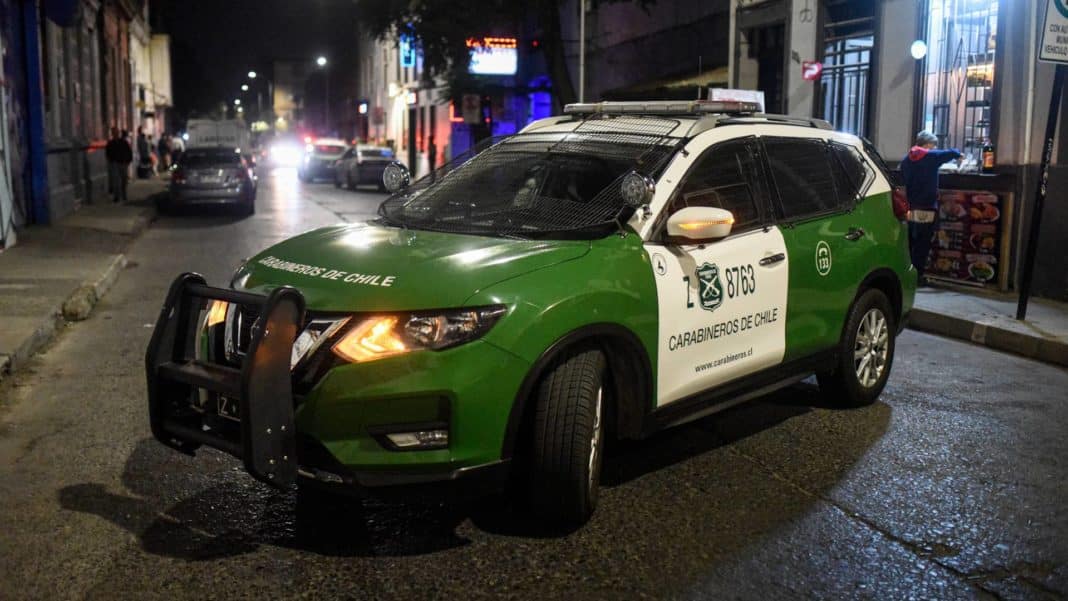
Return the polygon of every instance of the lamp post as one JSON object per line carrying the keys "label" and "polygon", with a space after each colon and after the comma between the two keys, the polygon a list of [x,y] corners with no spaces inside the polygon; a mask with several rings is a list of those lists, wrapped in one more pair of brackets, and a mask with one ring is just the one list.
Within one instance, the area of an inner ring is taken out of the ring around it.
{"label": "lamp post", "polygon": [[328,136],[330,133],[330,108],[329,79],[329,74],[326,69],[328,62],[325,56],[320,55],[316,60],[317,66],[323,70],[325,85],[324,112],[325,114],[324,124],[326,128]]}

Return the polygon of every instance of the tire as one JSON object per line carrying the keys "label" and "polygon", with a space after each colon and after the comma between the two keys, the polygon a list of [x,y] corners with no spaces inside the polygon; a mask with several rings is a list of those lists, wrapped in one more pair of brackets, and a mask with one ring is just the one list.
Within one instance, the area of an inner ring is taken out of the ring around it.
{"label": "tire", "polygon": [[885,386],[892,367],[895,345],[895,319],[890,301],[882,291],[877,289],[868,289],[857,298],[848,314],[838,352],[837,365],[833,371],[816,373],[821,391],[827,399],[836,405],[844,407],[858,407],[871,404],[877,399]]}
{"label": "tire", "polygon": [[557,526],[580,525],[588,520],[597,504],[605,434],[604,379],[606,360],[600,349],[578,348],[565,353],[552,364],[539,383],[533,399],[535,403],[529,453],[529,479],[527,493],[534,514],[543,521]]}

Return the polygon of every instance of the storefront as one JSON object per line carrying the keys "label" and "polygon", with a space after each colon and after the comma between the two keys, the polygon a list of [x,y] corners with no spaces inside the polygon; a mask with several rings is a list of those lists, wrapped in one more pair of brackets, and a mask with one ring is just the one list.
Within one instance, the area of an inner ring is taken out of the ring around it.
{"label": "storefront", "polygon": [[[942,177],[941,223],[930,259],[930,275],[948,283],[1005,291],[1016,288],[1040,157],[1041,133],[1046,122],[1053,67],[1034,60],[1041,26],[1040,3],[1009,0],[733,0],[731,87],[770,90],[768,112],[778,104],[790,115],[823,117],[838,129],[870,138],[891,166],[896,166],[910,146],[915,133],[926,128],[938,137],[940,147],[960,149],[963,163],[946,165]],[[1035,278],[1035,293],[1054,298],[1068,299],[1068,277],[1062,260],[1049,259],[1064,252],[1050,244],[1068,234],[1068,202],[1047,202]],[[1063,159],[1054,158],[1050,185],[1068,178]]]}

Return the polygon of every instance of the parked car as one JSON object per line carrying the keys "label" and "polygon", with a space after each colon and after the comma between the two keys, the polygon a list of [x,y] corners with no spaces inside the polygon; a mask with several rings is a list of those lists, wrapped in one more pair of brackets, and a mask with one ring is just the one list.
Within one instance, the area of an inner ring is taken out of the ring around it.
{"label": "parked car", "polygon": [[384,169],[390,164],[396,160],[393,150],[388,147],[361,145],[354,146],[347,150],[337,162],[334,182],[336,187],[344,186],[355,191],[358,185],[374,185],[380,190],[385,190],[382,178]]}
{"label": "parked car", "polygon": [[195,205],[228,204],[237,206],[243,214],[250,215],[255,212],[256,184],[253,170],[237,148],[219,147],[204,148],[190,148],[183,153],[179,162],[172,172],[168,195],[160,208],[166,210]]}
{"label": "parked car", "polygon": [[307,144],[302,160],[298,168],[298,176],[301,181],[312,182],[318,179],[334,179],[334,166],[337,161],[345,153],[349,146],[345,141],[338,139],[321,138]]}
{"label": "parked car", "polygon": [[152,432],[162,443],[191,454],[203,444],[241,457],[248,472],[273,486],[398,495],[422,498],[428,485],[465,490],[510,489],[548,523],[582,523],[596,507],[605,439],[641,439],[815,375],[828,405],[857,406],[877,399],[891,372],[896,338],[913,306],[917,275],[909,260],[907,230],[893,213],[888,172],[872,146],[819,120],[759,114],[749,102],[665,101],[569,105],[562,116],[537,121],[518,133],[410,185],[399,163],[386,168],[385,180],[396,193],[381,204],[377,221],[320,228],[271,246],[241,265],[228,288],[210,288],[199,274],[183,274],[171,286],[146,355]]}

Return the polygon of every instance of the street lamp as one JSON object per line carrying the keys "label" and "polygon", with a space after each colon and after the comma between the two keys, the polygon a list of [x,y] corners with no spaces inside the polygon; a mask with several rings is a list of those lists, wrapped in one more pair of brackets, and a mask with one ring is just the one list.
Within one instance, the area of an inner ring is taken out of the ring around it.
{"label": "street lamp", "polygon": [[330,111],[329,74],[326,68],[328,62],[325,56],[319,55],[316,60],[318,67],[324,70],[325,91],[324,106],[325,119],[324,122],[328,136],[330,132]]}
{"label": "street lamp", "polygon": [[242,84],[241,89],[243,92],[247,92],[249,90],[249,86],[246,84]]}
{"label": "street lamp", "polygon": [[256,71],[254,71],[250,70],[247,75],[249,79],[254,79],[258,76],[257,75]]}
{"label": "street lamp", "polygon": [[235,106],[240,106],[241,104],[241,100],[239,99],[234,99],[233,103],[234,103]]}

